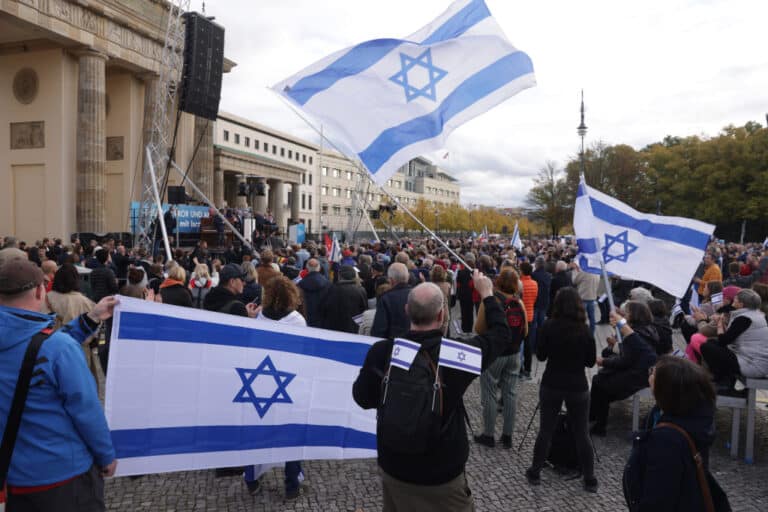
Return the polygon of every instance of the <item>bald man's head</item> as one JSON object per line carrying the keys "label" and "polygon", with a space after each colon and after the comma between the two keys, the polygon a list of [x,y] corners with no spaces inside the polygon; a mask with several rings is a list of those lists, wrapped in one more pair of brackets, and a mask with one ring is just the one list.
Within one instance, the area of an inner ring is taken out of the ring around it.
{"label": "bald man's head", "polygon": [[444,297],[443,293],[439,287],[433,283],[422,283],[413,288],[409,294],[407,304],[407,311],[413,327],[422,327],[427,326],[436,322],[440,313],[443,309]]}

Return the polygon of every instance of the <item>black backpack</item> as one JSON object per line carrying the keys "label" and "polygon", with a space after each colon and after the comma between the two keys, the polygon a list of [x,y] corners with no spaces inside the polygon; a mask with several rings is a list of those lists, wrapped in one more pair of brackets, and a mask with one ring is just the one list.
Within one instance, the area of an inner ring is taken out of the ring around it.
{"label": "black backpack", "polygon": [[518,353],[524,336],[524,332],[526,328],[525,312],[522,304],[517,298],[513,297],[508,298],[497,291],[496,298],[501,302],[511,333],[510,344],[512,348],[512,353]]}
{"label": "black backpack", "polygon": [[560,411],[557,417],[555,429],[552,438],[549,452],[546,459],[558,473],[563,474],[571,473],[575,471],[581,473],[581,468],[573,432],[568,422],[567,413]]}
{"label": "black backpack", "polygon": [[378,428],[378,438],[381,445],[391,451],[406,454],[424,454],[439,440],[442,433],[443,385],[437,368],[428,352],[421,348],[417,354],[408,371],[390,364],[382,382],[381,402],[377,410]]}

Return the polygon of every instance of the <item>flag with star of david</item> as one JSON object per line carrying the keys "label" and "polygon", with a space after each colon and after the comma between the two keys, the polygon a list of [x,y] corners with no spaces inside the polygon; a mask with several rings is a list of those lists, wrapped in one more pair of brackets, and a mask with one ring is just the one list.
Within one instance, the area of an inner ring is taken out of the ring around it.
{"label": "flag with star of david", "polygon": [[625,278],[634,279],[650,283],[678,298],[684,296],[695,272],[702,259],[715,226],[693,219],[640,213],[627,205],[588,186],[582,176],[578,189],[574,212],[574,231],[579,250],[578,263],[583,271],[601,274],[601,259],[609,273]]}
{"label": "flag with star of david", "polygon": [[273,324],[252,319],[122,297],[114,315],[106,393],[105,410],[119,464],[118,475],[127,475],[276,463],[295,460],[363,458],[376,457],[376,410],[364,411],[354,402],[350,389],[375,338],[285,324]]}
{"label": "flag with star of david", "polygon": [[482,0],[457,0],[441,15],[420,30],[402,39],[380,39],[367,41],[334,53],[275,85],[273,89],[322,127],[329,140],[349,157],[361,161],[379,185],[383,185],[398,168],[412,158],[444,147],[446,139],[454,129],[523,90],[536,85],[531,59],[511,44]]}

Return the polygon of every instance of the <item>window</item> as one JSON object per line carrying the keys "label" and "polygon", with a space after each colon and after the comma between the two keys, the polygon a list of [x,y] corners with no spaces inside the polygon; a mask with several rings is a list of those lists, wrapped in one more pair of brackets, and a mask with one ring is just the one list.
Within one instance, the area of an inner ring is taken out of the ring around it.
{"label": "window", "polygon": [[341,189],[337,187],[335,187],[332,189],[332,193],[333,197],[339,197],[341,192]]}
{"label": "window", "polygon": [[302,154],[302,162],[305,163],[306,163],[307,159],[307,157],[305,153],[303,156]]}
{"label": "window", "polygon": [[285,156],[285,148],[281,147],[280,150],[280,156],[283,157]]}
{"label": "window", "polygon": [[309,164],[312,165],[313,163],[313,157],[310,156],[309,159]]}
{"label": "window", "polygon": [[351,207],[345,207],[345,213],[347,216],[351,215]]}
{"label": "window", "polygon": [[323,204],[321,207],[321,212],[323,215],[327,215],[328,213],[328,206],[327,204]]}
{"label": "window", "polygon": [[268,143],[265,142],[264,145],[264,150],[265,152],[269,152],[269,147]]}
{"label": "window", "polygon": [[351,199],[352,195],[352,190],[350,189],[346,189],[346,197],[347,199]]}
{"label": "window", "polygon": [[296,161],[300,161],[300,154],[297,152],[295,153]]}
{"label": "window", "polygon": [[390,178],[387,182],[387,186],[391,187],[392,185],[392,181]]}
{"label": "window", "polygon": [[341,207],[339,206],[333,206],[333,215],[341,215]]}
{"label": "window", "polygon": [[293,158],[293,154],[292,150],[289,150],[288,153],[288,157],[289,159]]}
{"label": "window", "polygon": [[340,170],[336,168],[334,168],[333,171],[333,177],[335,178],[339,178],[340,176]]}
{"label": "window", "polygon": [[302,194],[301,199],[301,207],[302,209],[306,209],[306,194]]}
{"label": "window", "polygon": [[234,133],[234,140],[235,144],[240,144],[240,135],[236,133],[235,135]]}
{"label": "window", "polygon": [[250,147],[250,139],[249,137],[245,137],[244,143],[246,147]]}
{"label": "window", "polygon": [[259,149],[259,141],[255,139],[254,140],[254,149],[257,150]]}
{"label": "window", "polygon": [[277,153],[277,147],[274,143],[272,146],[272,153],[276,155]]}
{"label": "window", "polygon": [[308,210],[312,211],[312,195],[309,195],[308,198]]}
{"label": "window", "polygon": [[321,189],[321,195],[326,196],[328,195],[328,187],[326,186],[322,186]]}
{"label": "window", "polygon": [[306,173],[303,173],[302,176],[302,184],[306,184]]}
{"label": "window", "polygon": [[223,140],[225,141],[229,141],[229,132],[228,130],[224,130],[223,133]]}
{"label": "window", "polygon": [[321,169],[321,175],[323,176],[327,176],[328,174],[328,167],[326,166],[322,166]]}
{"label": "window", "polygon": [[309,177],[309,184],[311,187],[312,183],[312,175],[310,172]]}
{"label": "window", "polygon": [[346,171],[346,179],[348,180],[352,180],[352,172],[350,171]]}

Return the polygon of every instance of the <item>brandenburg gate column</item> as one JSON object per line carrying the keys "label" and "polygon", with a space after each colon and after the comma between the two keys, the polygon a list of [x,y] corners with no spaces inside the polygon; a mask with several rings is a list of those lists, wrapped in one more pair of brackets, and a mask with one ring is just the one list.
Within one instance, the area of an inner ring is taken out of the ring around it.
{"label": "brandenburg gate column", "polygon": [[255,212],[263,215],[266,214],[267,205],[266,186],[266,178],[256,178],[257,185],[264,191],[264,195],[255,195],[253,207]]}
{"label": "brandenburg gate column", "polygon": [[299,222],[300,214],[300,188],[299,183],[292,183],[291,186],[291,220],[294,222]]}
{"label": "brandenburg gate column", "polygon": [[91,49],[76,53],[79,58],[77,138],[76,148],[77,172],[76,228],[78,232],[89,232],[104,233],[106,229],[106,129],[105,121],[106,96],[105,67],[107,56]]}
{"label": "brandenburg gate column", "polygon": [[[193,182],[203,193],[206,197],[220,205],[214,196],[214,165],[213,142],[213,128],[214,122],[207,119],[196,116],[194,126],[194,142],[199,144],[195,158],[192,167],[191,178]],[[190,195],[202,201],[202,197],[199,197],[197,193],[193,192]]]}

